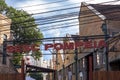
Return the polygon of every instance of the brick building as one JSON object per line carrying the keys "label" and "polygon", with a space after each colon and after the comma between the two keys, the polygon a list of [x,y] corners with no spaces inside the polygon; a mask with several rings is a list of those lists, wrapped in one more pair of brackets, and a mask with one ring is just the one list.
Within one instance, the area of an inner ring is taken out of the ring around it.
{"label": "brick building", "polygon": [[[97,41],[101,40],[101,39],[106,41],[107,43],[108,41],[108,46],[103,48],[85,50],[90,53],[84,55],[81,59],[82,62],[80,66],[83,65],[85,66],[81,68],[80,68],[83,73],[83,79],[86,80],[92,80],[92,72],[95,71],[115,70],[120,70],[118,67],[120,67],[119,64],[119,58],[120,58],[118,53],[120,52],[111,51],[111,50],[113,47],[113,45],[119,45],[119,40],[120,39],[112,40],[114,38],[108,38],[108,36],[115,37],[117,34],[119,38],[120,27],[118,26],[120,26],[119,21],[120,23],[120,19],[119,15],[120,13],[119,11],[120,5],[106,5],[94,4],[90,4],[82,3],[81,5],[80,12],[79,21],[80,25],[79,26],[80,34],[78,35],[83,36],[98,36],[99,38],[99,35],[106,35],[105,38],[98,39],[94,39],[91,41],[95,40]],[[118,56],[118,58],[116,57],[113,59],[113,55],[114,56]],[[83,64],[83,61],[85,61],[85,64]],[[115,44],[115,42],[118,42],[118,43]],[[109,43],[110,42],[112,43]]]}
{"label": "brick building", "polygon": [[[103,40],[106,42],[107,42],[107,47],[97,48],[83,49],[85,48],[81,47],[78,49],[78,63],[77,70],[78,80],[93,80],[93,72],[96,71],[107,71],[105,70],[112,71],[119,71],[120,69],[120,52],[119,47],[120,49],[120,43],[119,39],[120,35],[120,11],[120,5],[111,5],[93,4],[89,4],[82,2],[84,3],[81,3],[79,18],[79,36],[92,36],[96,37],[94,39],[92,38],[85,37],[82,41],[84,42],[89,41],[93,41],[91,42]],[[62,75],[63,80],[67,79],[68,76],[67,71],[68,73],[68,68],[70,68],[72,72],[72,80],[75,80],[75,69],[76,69],[74,57],[75,57],[74,51],[72,50],[65,50],[63,55],[64,59],[64,60],[59,62],[62,62],[58,64],[63,64],[63,68],[58,69],[58,71],[61,71],[63,76]],[[70,42],[68,39],[68,43]],[[101,37],[102,36],[104,37]]]}
{"label": "brick building", "polygon": [[10,60],[11,58],[9,54],[7,54],[6,60],[6,64],[3,64],[3,45],[4,35],[8,36],[7,37],[7,40],[10,40],[11,36],[10,38],[11,34],[10,36],[10,30],[11,20],[5,16],[4,16],[0,14],[0,73],[16,73],[17,72],[12,63]]}

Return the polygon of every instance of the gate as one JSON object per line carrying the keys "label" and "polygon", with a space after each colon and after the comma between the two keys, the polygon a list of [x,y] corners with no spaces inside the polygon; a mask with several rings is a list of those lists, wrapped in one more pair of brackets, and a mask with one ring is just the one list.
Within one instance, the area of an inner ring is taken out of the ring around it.
{"label": "gate", "polygon": [[15,74],[2,74],[4,73],[0,74],[0,80],[24,80],[22,78],[22,74],[16,73],[18,74],[13,73]]}
{"label": "gate", "polygon": [[93,72],[93,80],[120,80],[120,71],[95,71],[97,72]]}

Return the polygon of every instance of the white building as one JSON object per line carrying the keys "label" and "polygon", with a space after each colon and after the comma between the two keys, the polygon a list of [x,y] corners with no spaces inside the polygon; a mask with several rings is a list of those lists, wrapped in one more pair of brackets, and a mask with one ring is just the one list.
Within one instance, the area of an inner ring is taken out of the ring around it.
{"label": "white building", "polygon": [[[48,61],[43,59],[43,57],[40,58],[40,59],[36,61],[37,65],[35,66],[45,67],[43,68],[47,68],[51,65],[49,63],[51,62]],[[46,80],[47,74],[48,73],[43,73],[43,80]]]}
{"label": "white building", "polygon": [[[44,60],[43,57],[39,57],[41,58],[39,60],[35,60],[32,56],[24,56],[25,63],[31,65],[38,66],[39,67],[48,68],[50,65],[50,61]],[[42,73],[43,75],[43,80],[46,80],[47,74],[48,73]]]}

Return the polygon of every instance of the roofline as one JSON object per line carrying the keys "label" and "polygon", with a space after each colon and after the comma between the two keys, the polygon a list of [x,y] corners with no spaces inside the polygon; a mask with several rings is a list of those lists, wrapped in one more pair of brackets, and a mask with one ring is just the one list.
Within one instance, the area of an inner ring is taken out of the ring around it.
{"label": "roofline", "polygon": [[94,13],[103,20],[104,20],[107,18],[103,15],[93,7],[90,5],[84,2],[81,2],[87,7]]}

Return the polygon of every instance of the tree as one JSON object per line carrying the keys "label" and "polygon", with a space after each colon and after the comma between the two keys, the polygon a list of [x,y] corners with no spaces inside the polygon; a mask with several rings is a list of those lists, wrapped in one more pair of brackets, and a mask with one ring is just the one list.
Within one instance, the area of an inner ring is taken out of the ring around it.
{"label": "tree", "polygon": [[30,76],[36,80],[43,80],[43,74],[41,73],[29,73]]}
{"label": "tree", "polygon": [[[13,32],[15,39],[16,40],[20,41],[18,42],[14,42],[14,46],[16,44],[39,44],[42,42],[38,41],[40,42],[36,41],[33,42],[29,41],[22,41],[25,39],[29,39],[27,40],[32,39],[38,39],[43,38],[43,33],[42,35],[41,31],[38,30],[37,25],[35,22],[35,21],[34,17],[33,17],[26,12],[27,11],[20,10],[16,10],[15,8],[7,6],[7,5],[4,0],[0,0],[0,13],[5,15],[11,19],[12,20],[11,29]],[[15,64],[18,64],[19,61],[17,60],[20,60],[22,57],[19,56],[23,56],[19,54],[21,53],[14,53],[13,55],[15,60],[14,61]],[[39,59],[39,58],[41,55],[41,51],[36,51],[38,52],[32,52],[35,54],[33,55],[35,59]]]}
{"label": "tree", "polygon": [[3,1],[5,0],[0,0],[0,13],[4,13],[4,12],[7,8],[7,4]]}

